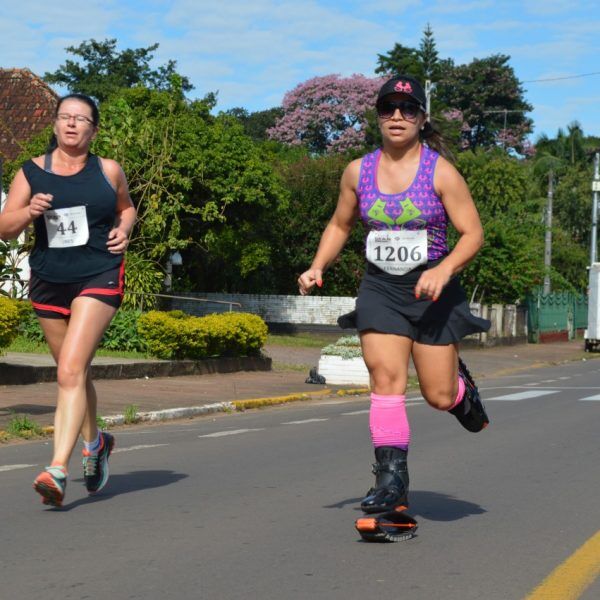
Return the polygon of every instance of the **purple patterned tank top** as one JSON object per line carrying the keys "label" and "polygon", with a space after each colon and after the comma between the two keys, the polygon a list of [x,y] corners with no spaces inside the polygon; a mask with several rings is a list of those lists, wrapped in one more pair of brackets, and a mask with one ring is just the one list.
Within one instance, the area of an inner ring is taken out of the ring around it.
{"label": "purple patterned tank top", "polygon": [[380,149],[363,157],[361,164],[359,182],[357,193],[361,218],[368,230],[427,230],[428,261],[435,260],[448,254],[447,235],[448,216],[440,197],[435,193],[433,183],[435,167],[439,154],[422,144],[418,170],[413,182],[406,190],[397,194],[385,194],[379,191],[377,184],[377,170],[381,154]]}

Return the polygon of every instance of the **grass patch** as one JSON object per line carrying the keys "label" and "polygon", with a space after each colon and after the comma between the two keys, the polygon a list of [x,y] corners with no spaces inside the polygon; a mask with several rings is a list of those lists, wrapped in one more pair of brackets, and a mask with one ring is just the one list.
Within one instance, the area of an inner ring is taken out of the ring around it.
{"label": "grass patch", "polygon": [[26,415],[14,415],[7,425],[6,432],[10,435],[17,437],[28,439],[42,435],[43,431],[41,426],[38,423],[31,419]]}
{"label": "grass patch", "polygon": [[273,371],[284,371],[307,372],[307,374],[312,366],[307,364],[289,363],[277,361],[273,361],[272,366]]}
{"label": "grass patch", "polygon": [[[4,350],[7,352],[40,354],[49,354],[50,352],[46,343],[30,340],[22,336],[17,336],[10,345]],[[139,359],[146,359],[150,356],[145,353],[134,351],[126,351],[108,350],[100,348],[96,351],[96,356],[105,357]]]}
{"label": "grass patch", "polygon": [[28,339],[22,336],[17,336],[9,346],[4,350],[8,352],[25,353],[46,354],[50,353],[48,346],[45,342],[39,342]]}
{"label": "grass patch", "polygon": [[130,424],[137,423],[139,420],[138,410],[139,412],[139,406],[134,404],[126,406],[124,410],[123,416],[125,424]]}
{"label": "grass patch", "polygon": [[98,428],[102,430],[104,430],[108,429],[109,425],[105,419],[102,416],[98,415],[96,417],[96,423]]}
{"label": "grass patch", "polygon": [[309,333],[305,332],[294,334],[269,334],[267,338],[267,345],[274,345],[292,347],[321,348],[331,343],[339,338],[339,333],[334,332],[330,333]]}

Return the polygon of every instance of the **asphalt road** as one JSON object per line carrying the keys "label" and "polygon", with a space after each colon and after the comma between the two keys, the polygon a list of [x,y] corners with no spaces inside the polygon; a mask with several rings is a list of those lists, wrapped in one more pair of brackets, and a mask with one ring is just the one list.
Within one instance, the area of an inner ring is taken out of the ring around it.
{"label": "asphalt road", "polygon": [[[482,391],[493,423],[479,435],[466,432],[451,415],[434,411],[416,397],[408,403],[413,439],[409,457],[411,514],[419,520],[418,535],[411,541],[394,544],[362,543],[353,526],[359,501],[372,482],[367,398],[304,403],[278,408],[116,431],[117,450],[111,459],[111,479],[103,494],[88,499],[84,491],[78,461],[73,459],[65,506],[62,510],[44,509],[30,485],[51,454],[48,443],[29,443],[0,447],[0,483],[3,517],[0,556],[0,596],[3,600],[60,599],[350,599],[381,598],[469,600],[523,599],[600,528],[600,384],[600,363],[589,360],[486,381]],[[600,598],[599,579],[580,595],[574,579],[572,598]]]}

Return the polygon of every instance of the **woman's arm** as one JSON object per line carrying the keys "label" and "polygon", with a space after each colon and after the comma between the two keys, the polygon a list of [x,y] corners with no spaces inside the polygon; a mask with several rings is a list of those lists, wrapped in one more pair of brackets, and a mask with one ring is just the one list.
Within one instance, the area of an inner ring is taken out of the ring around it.
{"label": "woman's arm", "polygon": [[107,244],[109,252],[116,254],[122,254],[126,251],[129,241],[129,236],[134,225],[137,213],[129,194],[127,181],[124,173],[119,164],[112,160],[106,159],[101,159],[103,168],[107,176],[115,188],[117,196],[116,215],[112,230],[110,231]]}
{"label": "woman's arm", "polygon": [[461,271],[476,255],[483,244],[483,230],[477,210],[465,181],[455,168],[447,161],[440,157],[436,166],[434,178],[434,185],[436,193],[440,196],[451,222],[458,232],[460,237],[456,245],[446,258],[435,267],[424,272],[420,278],[415,289],[415,294],[418,298],[423,294],[437,300],[444,286],[448,283],[452,276]]}
{"label": "woman's arm", "polygon": [[0,217],[0,238],[4,240],[16,239],[33,221],[51,207],[53,196],[49,194],[36,193],[32,198],[31,193],[31,188],[21,168],[15,176],[9,190],[8,196]]}
{"label": "woman's arm", "polygon": [[347,166],[342,176],[340,184],[340,193],[336,209],[331,219],[323,232],[317,251],[310,268],[300,276],[298,280],[299,290],[302,295],[308,294],[314,285],[322,286],[322,274],[332,264],[343,248],[358,217],[358,204],[356,194],[360,169],[360,160],[355,160]]}

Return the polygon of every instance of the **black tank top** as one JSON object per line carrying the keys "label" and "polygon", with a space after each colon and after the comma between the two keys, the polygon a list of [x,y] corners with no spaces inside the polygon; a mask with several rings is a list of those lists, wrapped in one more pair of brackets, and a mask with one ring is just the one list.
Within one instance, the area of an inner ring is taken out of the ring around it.
{"label": "black tank top", "polygon": [[48,235],[45,219],[43,215],[34,220],[35,244],[29,259],[31,271],[41,280],[57,283],[73,283],[83,281],[93,276],[107,271],[119,265],[123,259],[122,255],[111,254],[107,249],[108,234],[114,226],[117,200],[116,192],[105,176],[98,157],[90,154],[86,164],[82,170],[74,175],[64,176],[50,172],[50,156],[46,155],[45,170],[30,160],[23,165],[23,172],[31,188],[31,194],[42,193],[53,195],[51,210],[84,206],[89,232],[89,239],[84,245],[56,248],[48,246]]}

